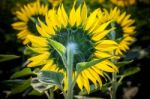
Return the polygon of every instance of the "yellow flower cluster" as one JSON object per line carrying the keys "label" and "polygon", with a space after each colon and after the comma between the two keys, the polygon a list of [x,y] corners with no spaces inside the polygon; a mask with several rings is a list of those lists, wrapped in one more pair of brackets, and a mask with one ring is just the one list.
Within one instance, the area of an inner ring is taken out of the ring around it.
{"label": "yellow flower cluster", "polygon": [[[77,45],[77,49],[73,72],[73,79],[76,74],[75,66],[78,62],[91,61],[89,60],[111,57],[114,55],[123,55],[123,52],[125,52],[130,48],[128,47],[134,40],[133,36],[135,32],[134,30],[135,28],[133,25],[135,20],[130,19],[130,15],[126,14],[126,12],[123,13],[117,8],[112,9],[110,12],[106,10],[103,11],[99,8],[88,14],[88,9],[86,3],[76,8],[76,2],[73,6],[68,15],[62,3],[57,9],[52,9],[48,10],[48,6],[42,4],[41,5],[39,1],[34,3],[28,4],[20,9],[22,10],[16,12],[16,15],[19,20],[18,22],[12,24],[13,28],[19,31],[18,38],[23,40],[23,44],[29,44],[31,49],[37,54],[28,59],[30,62],[27,67],[38,67],[42,70],[47,70],[59,72],[63,72],[65,76],[64,83],[65,89],[67,89],[66,70],[62,63],[60,56],[56,53],[55,49],[52,48],[49,43],[49,39],[52,39],[62,44],[66,47],[68,43],[73,43]],[[85,88],[89,94],[90,90],[90,81],[94,84],[96,88],[102,85],[102,81],[101,77],[104,77],[104,72],[116,72],[118,71],[117,67],[109,60],[107,59],[81,72],[76,81],[77,84],[81,90]],[[50,0],[51,3],[56,0]],[[113,40],[112,35],[116,37]],[[114,1],[116,0],[111,0]]]}
{"label": "yellow flower cluster", "polygon": [[136,2],[136,0],[111,0],[111,2],[118,6],[121,6],[122,7],[134,5]]}

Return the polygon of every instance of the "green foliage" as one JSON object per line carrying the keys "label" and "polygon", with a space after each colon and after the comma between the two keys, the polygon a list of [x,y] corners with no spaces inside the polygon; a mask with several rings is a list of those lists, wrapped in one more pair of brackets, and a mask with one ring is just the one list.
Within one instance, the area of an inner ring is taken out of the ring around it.
{"label": "green foliage", "polygon": [[87,62],[83,62],[77,63],[76,68],[77,73],[80,73],[84,70],[91,67],[92,66],[97,64],[109,58],[103,58],[101,59],[97,59]]}
{"label": "green foliage", "polygon": [[39,82],[40,80],[41,82],[49,84],[54,85],[60,86],[62,83],[64,76],[62,73],[50,71],[41,71],[38,75]]}
{"label": "green foliage", "polygon": [[22,83],[17,85],[13,88],[12,89],[11,91],[13,95],[14,94],[21,93],[28,89],[30,87],[31,77],[30,79],[24,80],[23,79]]}
{"label": "green foliage", "polygon": [[131,67],[125,70],[124,71],[123,76],[128,77],[126,76],[130,76],[140,71],[140,68],[138,67]]}
{"label": "green foliage", "polygon": [[49,39],[48,40],[49,42],[52,47],[58,52],[60,56],[63,56],[65,54],[66,50],[66,48],[60,43],[56,41]]}
{"label": "green foliage", "polygon": [[32,90],[28,95],[40,96],[44,94],[42,93],[41,93],[35,90]]}
{"label": "green foliage", "polygon": [[15,73],[11,76],[11,79],[14,79],[27,76],[30,75],[34,75],[34,74],[31,70],[30,68],[24,68],[24,69]]}
{"label": "green foliage", "polygon": [[[39,81],[37,78],[33,78],[31,84],[31,85],[34,89],[40,93],[42,93],[47,90],[55,86],[52,84],[53,85],[45,83]],[[36,92],[32,93],[33,94]],[[31,93],[30,92],[30,94],[31,94]]]}
{"label": "green foliage", "polygon": [[119,67],[117,68],[120,68],[129,64],[133,62],[133,60],[129,61],[125,61],[117,62],[114,64]]}
{"label": "green foliage", "polygon": [[66,66],[66,56],[65,58],[66,49],[62,44],[56,41],[49,39],[48,40],[50,45],[58,52],[62,59],[64,66]]}
{"label": "green foliage", "polygon": [[19,58],[21,56],[11,55],[4,55],[0,54],[0,62],[8,61],[11,60]]}

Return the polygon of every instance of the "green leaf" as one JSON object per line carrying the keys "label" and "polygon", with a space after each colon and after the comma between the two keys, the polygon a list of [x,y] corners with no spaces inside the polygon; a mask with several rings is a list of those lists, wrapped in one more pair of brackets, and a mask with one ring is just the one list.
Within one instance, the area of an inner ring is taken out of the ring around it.
{"label": "green leaf", "polygon": [[30,87],[31,79],[31,78],[27,80],[25,80],[21,83],[23,84],[18,84],[18,85],[14,87],[16,88],[12,88],[12,93],[15,94],[23,92]]}
{"label": "green leaf", "polygon": [[30,46],[29,46],[25,47],[25,48],[23,52],[24,55],[30,55],[34,53],[35,53]]}
{"label": "green leaf", "polygon": [[66,60],[65,54],[66,52],[66,48],[60,43],[56,41],[49,39],[48,40],[50,44],[58,53],[61,57],[63,62],[64,66],[67,66],[66,63],[67,65]]}
{"label": "green leaf", "polygon": [[48,40],[50,44],[60,55],[61,56],[65,55],[66,49],[62,44],[56,41],[49,39]]}
{"label": "green leaf", "polygon": [[50,71],[41,71],[38,75],[38,79],[42,82],[50,84],[52,84],[60,86],[64,77],[65,76],[61,73]]}
{"label": "green leaf", "polygon": [[131,61],[124,61],[115,63],[116,66],[121,67],[122,67],[129,64],[133,62],[133,60],[129,60]]}
{"label": "green leaf", "polygon": [[42,93],[41,93],[36,90],[32,90],[28,95],[40,96],[44,94]]}
{"label": "green leaf", "polygon": [[89,62],[83,62],[77,63],[76,68],[77,72],[79,73],[88,68],[101,62],[109,58],[103,58],[101,59],[96,59]]}
{"label": "green leaf", "polygon": [[41,82],[40,82],[38,78],[33,78],[31,84],[31,85],[34,89],[40,93],[42,93],[47,90],[53,87],[54,87],[54,85]]}
{"label": "green leaf", "polygon": [[11,60],[19,58],[21,56],[11,55],[4,55],[0,54],[0,62],[8,61]]}
{"label": "green leaf", "polygon": [[126,76],[130,76],[140,71],[140,68],[138,67],[132,67],[126,70],[125,71],[123,75],[126,77]]}
{"label": "green leaf", "polygon": [[29,75],[33,75],[34,74],[31,70],[30,68],[24,68],[24,69],[18,72],[14,73],[11,77],[11,79],[15,79],[21,77],[28,76]]}
{"label": "green leaf", "polygon": [[13,88],[17,86],[17,85],[21,85],[22,84],[24,80],[5,80],[1,82],[0,83],[0,87],[11,88]]}

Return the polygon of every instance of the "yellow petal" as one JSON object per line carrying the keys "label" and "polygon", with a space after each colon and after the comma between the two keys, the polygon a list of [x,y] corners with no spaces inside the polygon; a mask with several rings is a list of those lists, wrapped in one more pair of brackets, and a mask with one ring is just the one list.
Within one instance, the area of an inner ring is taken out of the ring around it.
{"label": "yellow petal", "polygon": [[92,72],[91,74],[90,72],[87,68],[87,70],[85,70],[82,72],[84,79],[86,77],[92,81],[93,82],[95,87],[97,88],[97,83],[95,77],[92,76]]}
{"label": "yellow petal", "polygon": [[[54,35],[55,33],[55,32],[52,26],[51,27],[46,25],[39,19],[38,19],[40,26],[42,29],[41,34],[43,34],[44,35],[45,33],[45,38],[46,37],[50,36],[47,34]],[[44,33],[42,33],[43,31]],[[40,32],[40,31],[39,30],[39,32]]]}
{"label": "yellow petal", "polygon": [[110,72],[115,72],[115,70],[109,66],[107,65],[107,61],[102,61],[104,62],[101,62],[95,65],[96,67],[103,71]]}
{"label": "yellow petal", "polygon": [[[93,76],[98,82],[101,88],[102,85],[102,82],[99,75],[96,73],[98,72],[96,72],[91,68],[88,69]],[[94,67],[93,65],[92,67]]]}
{"label": "yellow petal", "polygon": [[96,19],[97,21],[97,18],[96,17],[100,9],[96,9],[95,11],[91,13],[87,20],[85,28],[85,30],[89,30],[94,23]]}
{"label": "yellow petal", "polygon": [[76,12],[76,15],[75,15],[77,19],[76,21],[76,25],[79,26],[80,25],[82,20],[81,19],[81,12],[80,14],[81,10],[81,6],[79,6]]}
{"label": "yellow petal", "polygon": [[17,23],[13,23],[12,25],[14,29],[18,30],[22,30],[27,29],[26,23],[24,22],[15,22]]}
{"label": "yellow petal", "polygon": [[48,45],[48,43],[46,39],[44,38],[31,35],[28,35],[27,37],[31,42],[32,44],[38,47],[47,47]]}
{"label": "yellow petal", "polygon": [[78,86],[82,91],[83,88],[83,83],[84,85],[83,80],[81,75],[80,73],[77,79],[77,82]]}
{"label": "yellow petal", "polygon": [[39,48],[28,47],[30,48],[30,49],[37,53],[41,53],[48,52],[49,48],[43,48],[45,47]]}
{"label": "yellow petal", "polygon": [[87,18],[87,14],[88,12],[87,7],[85,1],[82,7],[81,14],[81,16],[83,25],[85,25]]}
{"label": "yellow petal", "polygon": [[69,24],[72,26],[74,26],[76,21],[76,15],[75,17],[76,12],[75,11],[75,7],[74,7],[76,3],[75,1],[74,4],[71,10],[69,17]]}
{"label": "yellow petal", "polygon": [[43,29],[38,25],[36,23],[36,27],[39,33],[40,35],[41,33],[41,36],[45,37],[49,37],[49,35],[43,30],[45,29]]}
{"label": "yellow petal", "polygon": [[57,66],[53,65],[53,60],[49,60],[46,64],[46,66],[45,64],[41,70],[44,70],[55,71],[53,70],[57,71],[56,68],[56,67]]}
{"label": "yellow petal", "polygon": [[64,20],[65,26],[66,27],[68,23],[68,15],[67,15],[63,5],[63,3],[61,7],[62,15]]}
{"label": "yellow petal", "polygon": [[97,51],[96,50],[95,55],[97,58],[102,58],[111,57],[112,55],[108,53],[104,52]]}
{"label": "yellow petal", "polygon": [[105,30],[106,28],[112,21],[109,21],[101,25],[94,31],[93,30],[94,35],[95,33],[99,33]]}
{"label": "yellow petal", "polygon": [[90,85],[88,80],[87,77],[83,77],[83,74],[81,72],[82,76],[82,80],[83,82],[81,83],[85,83],[83,85],[89,94],[90,92]]}
{"label": "yellow petal", "polygon": [[101,40],[103,38],[109,33],[111,32],[109,31],[115,30],[113,28],[109,30],[104,30],[104,31],[93,35],[92,38],[92,40],[97,41]]}
{"label": "yellow petal", "polygon": [[49,57],[49,53],[47,52],[48,53],[44,53],[30,58],[28,60],[32,62],[28,64],[28,67],[32,67],[42,65],[40,64],[45,64],[47,60]]}

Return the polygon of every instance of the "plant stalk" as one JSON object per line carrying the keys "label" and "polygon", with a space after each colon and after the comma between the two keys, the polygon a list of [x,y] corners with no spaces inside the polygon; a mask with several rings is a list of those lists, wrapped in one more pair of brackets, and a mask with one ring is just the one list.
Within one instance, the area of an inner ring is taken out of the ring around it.
{"label": "plant stalk", "polygon": [[117,74],[116,72],[112,74],[112,86],[111,95],[111,99],[116,99],[116,93],[118,85],[117,80],[117,76],[116,78]]}
{"label": "plant stalk", "polygon": [[72,49],[68,47],[67,50],[67,75],[68,85],[67,89],[68,87],[67,93],[67,97],[65,98],[69,99],[73,99],[73,89],[72,85],[73,81],[72,76],[73,78],[73,54]]}

